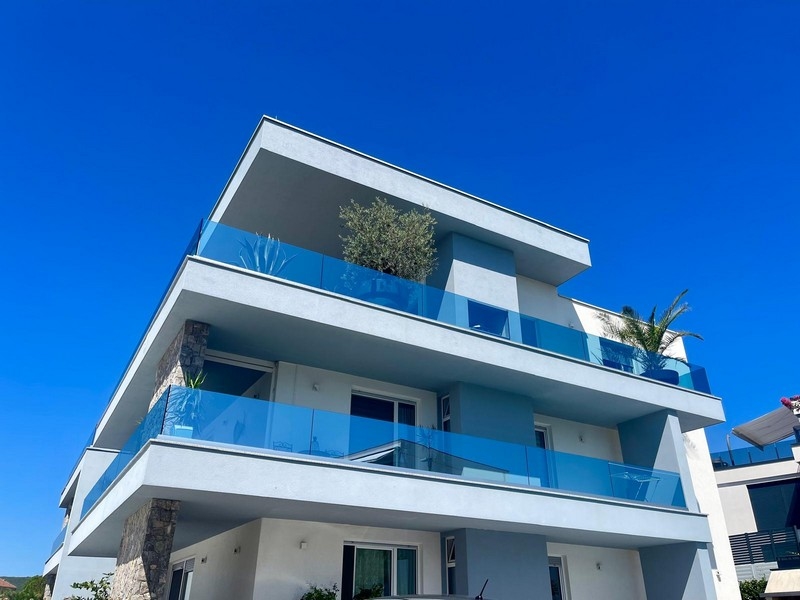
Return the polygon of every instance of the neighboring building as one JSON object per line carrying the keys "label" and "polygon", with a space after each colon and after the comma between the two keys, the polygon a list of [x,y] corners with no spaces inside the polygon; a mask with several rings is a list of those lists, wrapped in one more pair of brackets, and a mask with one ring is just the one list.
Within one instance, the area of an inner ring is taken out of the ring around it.
{"label": "neighboring building", "polygon": [[[769,444],[759,448],[755,446],[712,453],[712,460],[738,578],[742,580],[769,577],[771,570],[800,568],[800,549],[798,531],[800,524],[800,473],[798,469],[800,449],[795,440],[791,439]],[[780,409],[792,420],[796,421],[789,411]]]}
{"label": "neighboring building", "polygon": [[4,579],[0,578],[0,598],[6,598],[13,592],[17,589],[14,585]]}
{"label": "neighboring building", "polygon": [[[591,267],[587,240],[364,155],[272,119],[263,118],[214,209],[191,244],[62,494],[68,522],[45,568],[57,600],[70,593],[69,584],[114,569],[114,597],[193,600],[298,599],[311,584],[341,587],[343,600],[375,584],[384,593],[478,593],[488,577],[487,597],[613,600],[735,598],[738,590],[703,428],[724,421],[720,399],[711,395],[704,369],[672,360],[664,373],[643,374],[631,348],[600,338],[599,308],[558,295],[558,286]],[[342,262],[338,208],[352,199],[367,205],[378,195],[403,210],[425,206],[437,219],[438,270],[421,286]],[[202,390],[186,388],[187,378],[203,373]]]}

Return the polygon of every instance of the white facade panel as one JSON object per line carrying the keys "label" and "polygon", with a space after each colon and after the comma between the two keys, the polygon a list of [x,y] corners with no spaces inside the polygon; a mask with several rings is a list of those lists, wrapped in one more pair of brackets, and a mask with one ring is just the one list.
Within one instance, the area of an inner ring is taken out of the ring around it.
{"label": "white facade panel", "polygon": [[639,600],[646,598],[643,575],[638,553],[634,550],[626,550],[609,548],[547,543],[548,556],[560,557],[564,566],[570,600],[590,599],[595,600]]}

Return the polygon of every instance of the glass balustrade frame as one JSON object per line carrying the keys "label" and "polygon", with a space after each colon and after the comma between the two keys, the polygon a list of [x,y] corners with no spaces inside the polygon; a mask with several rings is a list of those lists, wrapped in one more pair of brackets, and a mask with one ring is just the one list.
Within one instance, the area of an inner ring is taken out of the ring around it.
{"label": "glass balustrade frame", "polygon": [[248,232],[210,221],[204,221],[200,230],[193,238],[196,255],[202,257],[422,317],[583,361],[704,393],[711,393],[705,369],[677,359],[652,353],[605,338],[492,305],[427,285],[386,274],[316,252],[288,244],[271,237]]}
{"label": "glass balustrade frame", "polygon": [[551,489],[572,493],[626,500],[660,506],[685,509],[686,505],[679,475],[671,472],[440,430],[352,416],[347,414],[175,386],[170,386],[143,420],[115,459],[86,496],[82,516],[94,505],[148,441],[162,434],[183,439],[218,443],[362,464],[368,466],[459,477],[467,480]]}

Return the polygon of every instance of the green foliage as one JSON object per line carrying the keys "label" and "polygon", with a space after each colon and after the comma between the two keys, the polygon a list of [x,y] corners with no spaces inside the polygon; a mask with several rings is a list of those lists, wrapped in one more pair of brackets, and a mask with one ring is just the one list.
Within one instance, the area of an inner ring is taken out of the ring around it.
{"label": "green foliage", "polygon": [[239,255],[241,263],[247,269],[270,275],[278,276],[294,257],[287,258],[279,240],[270,235],[264,236],[257,234],[254,242],[240,241],[241,249]]}
{"label": "green foliage", "polygon": [[764,592],[766,588],[767,582],[766,578],[762,578],[757,580],[755,579],[740,581],[739,586],[742,600],[760,600],[760,594]]}
{"label": "green foliage", "polygon": [[[111,579],[112,573],[105,573],[99,581],[90,580],[90,581],[79,582],[71,584],[72,588],[77,589],[86,590],[92,593],[91,600],[110,600]],[[72,596],[64,600],[84,600],[86,596]]]}
{"label": "green foliage", "polygon": [[358,593],[354,594],[353,600],[366,600],[380,597],[384,595],[384,587],[382,583],[377,583],[371,587],[365,588],[361,588]]}
{"label": "green foliage", "polygon": [[369,207],[361,206],[352,199],[349,205],[340,207],[340,217],[349,233],[341,237],[343,244],[343,254],[346,261],[405,279],[422,282],[432,272],[436,265],[434,241],[434,226],[437,222],[429,211],[419,212],[415,210],[402,213],[385,199],[377,197]]}
{"label": "green foliage", "polygon": [[[644,320],[637,311],[629,306],[623,306],[620,317],[599,313],[598,318],[602,321],[604,335],[634,347],[639,350],[635,355],[636,360],[640,363],[645,371],[663,369],[669,356],[665,353],[678,338],[687,337],[703,339],[699,334],[683,330],[669,331],[670,326],[682,315],[690,310],[688,303],[680,303],[688,290],[680,292],[667,309],[657,316],[657,306],[654,306],[648,318]],[[681,357],[669,357],[684,362]]]}
{"label": "green foliage", "polygon": [[199,389],[202,385],[206,379],[206,375],[201,371],[195,375],[192,375],[188,373],[184,373],[184,379],[187,387],[193,389]]}
{"label": "green foliage", "polygon": [[5,596],[0,594],[0,598],[7,598],[10,600],[42,600],[44,594],[46,582],[45,578],[42,576],[35,576],[28,579],[20,589],[12,592],[6,592]]}
{"label": "green foliage", "polygon": [[309,591],[302,596],[300,600],[337,600],[338,593],[339,589],[336,583],[331,588],[324,587],[319,587],[315,585],[311,585]]}

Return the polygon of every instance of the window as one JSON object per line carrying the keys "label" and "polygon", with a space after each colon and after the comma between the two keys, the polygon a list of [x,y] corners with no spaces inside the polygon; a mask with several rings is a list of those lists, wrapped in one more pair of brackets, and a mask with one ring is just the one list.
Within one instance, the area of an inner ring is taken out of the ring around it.
{"label": "window", "polygon": [[456,594],[456,590],[455,577],[456,573],[455,566],[456,568],[455,537],[447,537],[445,540],[446,566],[446,594],[451,595]]}
{"label": "window", "polygon": [[351,416],[360,417],[412,426],[416,425],[416,406],[411,403],[379,398],[365,395],[354,392],[351,396]]}
{"label": "window", "polygon": [[172,575],[168,600],[189,600],[194,570],[195,559],[190,559],[174,564],[172,570]]}
{"label": "window", "polygon": [[417,590],[417,549],[413,547],[399,547],[359,544],[344,544],[342,578],[342,600],[359,600],[377,595],[415,594]]}
{"label": "window", "polygon": [[389,466],[414,467],[415,461],[414,445],[417,439],[413,428],[416,424],[416,405],[408,402],[371,396],[353,392],[351,396],[351,416],[349,432],[350,440],[349,459]]}
{"label": "window", "polygon": [[535,426],[535,443],[536,447],[542,449],[546,449],[550,448],[549,436],[549,428],[544,426]]}
{"label": "window", "polygon": [[468,303],[469,327],[475,330],[505,338],[509,338],[508,327],[508,311],[488,305],[469,300]]}
{"label": "window", "polygon": [[568,596],[563,562],[561,557],[549,557],[548,561],[550,577],[552,600],[568,600]]}
{"label": "window", "polygon": [[448,432],[451,431],[451,409],[450,396],[446,395],[440,399],[441,405],[441,425],[442,431]]}
{"label": "window", "polygon": [[748,486],[748,491],[756,524],[759,531],[778,529],[800,525],[800,480],[794,480],[773,482]]}
{"label": "window", "polygon": [[531,448],[528,452],[528,484],[541,487],[551,487],[555,486],[555,472],[554,457],[553,453],[549,451],[552,446],[552,438],[550,426],[545,425],[534,425],[534,439],[535,449]]}

